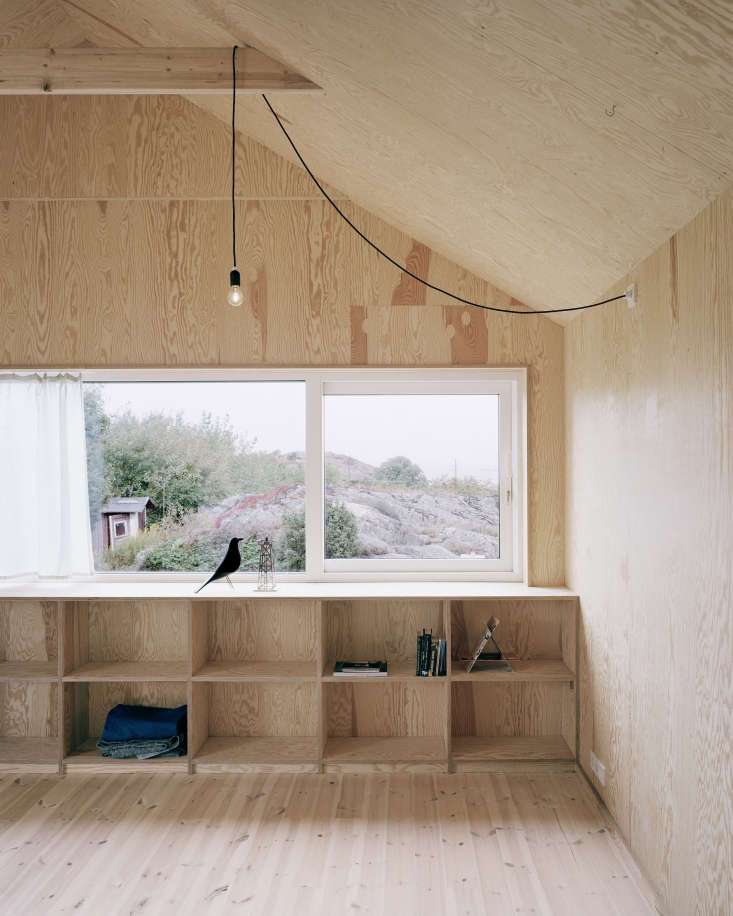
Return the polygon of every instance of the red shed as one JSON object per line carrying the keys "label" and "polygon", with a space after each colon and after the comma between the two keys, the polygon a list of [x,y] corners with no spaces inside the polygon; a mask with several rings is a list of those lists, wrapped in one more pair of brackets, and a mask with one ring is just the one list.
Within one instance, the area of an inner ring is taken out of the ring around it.
{"label": "red shed", "polygon": [[135,535],[144,530],[146,523],[146,513],[148,508],[154,508],[154,504],[150,498],[146,496],[140,497],[116,497],[109,500],[102,509],[104,548],[114,548],[124,540]]}

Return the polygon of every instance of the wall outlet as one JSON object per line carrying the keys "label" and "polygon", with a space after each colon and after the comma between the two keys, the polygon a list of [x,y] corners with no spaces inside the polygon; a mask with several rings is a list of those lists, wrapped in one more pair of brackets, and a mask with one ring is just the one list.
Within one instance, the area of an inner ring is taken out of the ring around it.
{"label": "wall outlet", "polygon": [[591,750],[590,757],[591,768],[602,787],[605,786],[605,766]]}

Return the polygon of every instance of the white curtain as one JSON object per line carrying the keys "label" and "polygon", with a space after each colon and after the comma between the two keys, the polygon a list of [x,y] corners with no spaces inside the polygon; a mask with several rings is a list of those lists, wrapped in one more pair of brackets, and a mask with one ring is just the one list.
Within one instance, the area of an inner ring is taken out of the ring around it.
{"label": "white curtain", "polygon": [[34,575],[59,577],[91,574],[93,566],[87,482],[86,452],[82,384],[80,379],[66,374],[0,375],[0,576]]}

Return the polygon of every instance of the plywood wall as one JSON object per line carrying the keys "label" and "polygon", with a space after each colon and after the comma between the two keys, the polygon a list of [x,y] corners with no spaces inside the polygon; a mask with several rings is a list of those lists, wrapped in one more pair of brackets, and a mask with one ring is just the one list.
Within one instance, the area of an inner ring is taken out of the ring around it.
{"label": "plywood wall", "polygon": [[[254,365],[487,366],[529,366],[530,582],[539,585],[561,584],[564,580],[562,330],[546,318],[499,316],[457,306],[403,276],[364,245],[319,198],[304,173],[250,139],[238,138],[238,206],[239,258],[248,301],[237,311],[225,303],[231,259],[228,129],[222,122],[183,99],[172,97],[2,97],[0,103],[0,366],[249,366]],[[367,234],[432,281],[484,302],[510,305],[510,297],[346,200],[343,208]]]}
{"label": "plywood wall", "polygon": [[638,283],[638,307],[631,311],[622,303],[579,318],[566,330],[567,510],[568,581],[581,595],[580,750],[583,765],[589,775],[592,749],[606,766],[606,786],[596,785],[661,896],[666,912],[679,915],[733,913],[733,613],[731,603],[733,548],[733,442],[733,189],[716,201],[651,256],[628,279]]}

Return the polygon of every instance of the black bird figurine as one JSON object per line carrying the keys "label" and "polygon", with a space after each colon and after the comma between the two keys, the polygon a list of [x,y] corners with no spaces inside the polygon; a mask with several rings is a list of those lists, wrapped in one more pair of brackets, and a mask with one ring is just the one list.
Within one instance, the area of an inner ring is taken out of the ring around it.
{"label": "black bird figurine", "polygon": [[241,562],[241,557],[238,544],[244,538],[231,538],[226,554],[215,571],[206,582],[203,583],[194,593],[200,592],[204,587],[214,581],[224,578],[233,586],[228,576],[239,569]]}

